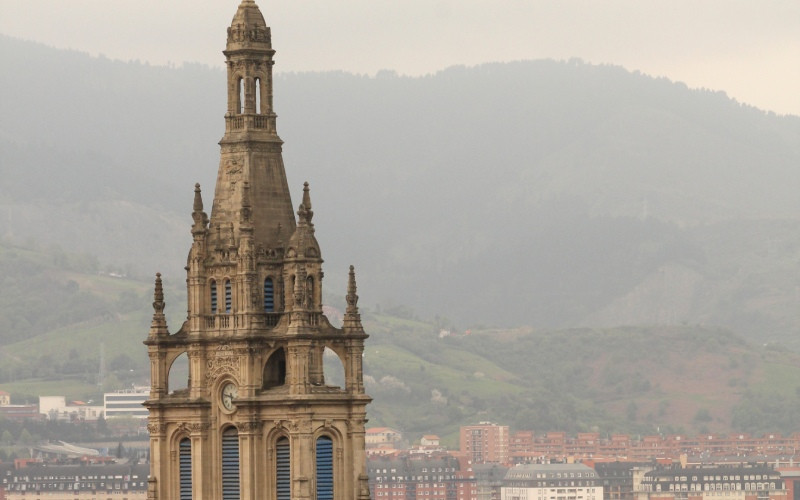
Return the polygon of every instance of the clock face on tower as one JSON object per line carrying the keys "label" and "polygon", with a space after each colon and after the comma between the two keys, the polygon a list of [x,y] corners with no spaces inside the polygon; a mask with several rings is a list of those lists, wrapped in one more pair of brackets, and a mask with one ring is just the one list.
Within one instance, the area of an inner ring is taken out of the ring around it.
{"label": "clock face on tower", "polygon": [[224,385],[221,392],[221,401],[222,405],[225,409],[229,411],[233,411],[235,407],[233,403],[233,399],[237,397],[237,387],[234,383],[230,382]]}

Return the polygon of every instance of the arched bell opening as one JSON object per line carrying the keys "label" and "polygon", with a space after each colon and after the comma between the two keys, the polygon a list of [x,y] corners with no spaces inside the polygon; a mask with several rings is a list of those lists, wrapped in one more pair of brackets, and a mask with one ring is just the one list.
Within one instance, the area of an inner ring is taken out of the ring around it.
{"label": "arched bell opening", "polygon": [[269,389],[285,385],[286,381],[286,357],[285,350],[281,347],[271,354],[264,367],[262,389]]}
{"label": "arched bell opening", "polygon": [[345,389],[345,372],[343,362],[338,353],[326,346],[323,352],[323,374],[325,385],[331,387],[335,387],[341,389]]}
{"label": "arched bell opening", "polygon": [[167,392],[170,394],[174,394],[177,392],[189,390],[189,361],[187,352],[184,352],[176,357],[171,364],[168,372],[167,383]]}

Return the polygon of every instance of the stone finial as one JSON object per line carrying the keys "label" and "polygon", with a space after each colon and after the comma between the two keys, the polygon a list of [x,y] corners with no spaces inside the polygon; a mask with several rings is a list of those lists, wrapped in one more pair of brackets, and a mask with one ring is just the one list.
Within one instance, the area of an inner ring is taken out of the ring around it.
{"label": "stone finial", "polygon": [[193,234],[197,234],[204,233],[208,223],[208,216],[203,210],[203,204],[200,186],[197,182],[195,185],[193,207],[192,217],[194,221],[192,229]]}
{"label": "stone finial", "polygon": [[304,182],[303,197],[302,202],[300,205],[297,213],[299,217],[299,223],[305,223],[311,226],[311,221],[313,217],[313,212],[310,197],[310,191],[308,182]]}
{"label": "stone finial", "polygon": [[357,288],[355,276],[354,266],[350,265],[349,271],[349,275],[347,293],[346,299],[347,301],[347,313],[358,313],[358,308],[357,303],[358,301]]}
{"label": "stone finial", "polygon": [[150,332],[150,336],[153,337],[164,335],[168,335],[166,319],[164,312],[166,304],[164,300],[164,295],[160,273],[156,273],[154,292],[154,300],[153,304],[154,312],[151,324]]}
{"label": "stone finial", "polygon": [[195,213],[203,211],[203,203],[201,193],[201,188],[199,183],[196,183],[194,193],[195,193],[194,198],[193,210]]}
{"label": "stone finial", "polygon": [[358,306],[358,300],[357,289],[354,266],[350,265],[346,300],[347,304],[345,314],[343,320],[343,326],[347,329],[358,329],[362,328]]}
{"label": "stone finial", "polygon": [[154,308],[156,314],[163,314],[165,307],[164,295],[163,291],[161,275],[160,273],[156,273],[153,308]]}

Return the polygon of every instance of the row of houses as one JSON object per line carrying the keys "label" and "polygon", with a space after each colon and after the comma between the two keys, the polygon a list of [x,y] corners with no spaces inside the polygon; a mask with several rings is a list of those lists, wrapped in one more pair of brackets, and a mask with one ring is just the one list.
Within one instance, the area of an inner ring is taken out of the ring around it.
{"label": "row of houses", "polygon": [[406,454],[402,456],[371,458],[368,462],[371,495],[373,499],[506,500],[800,500],[800,489],[795,484],[800,478],[800,467],[776,468],[765,463],[706,464],[701,465],[624,462],[537,464],[524,464],[508,467],[498,464],[473,464],[463,456],[447,455],[433,456]]}
{"label": "row of houses", "polygon": [[21,467],[0,464],[0,500],[87,500],[112,499],[143,500],[147,498],[147,484],[150,465],[129,465],[119,464],[97,465],[62,465],[34,464]]}
{"label": "row of houses", "polygon": [[775,433],[757,437],[742,433],[727,435],[705,434],[695,436],[675,435],[653,435],[637,437],[621,434],[605,436],[595,432],[581,433],[571,436],[564,432],[550,432],[539,434],[525,430],[510,432],[509,427],[489,422],[482,422],[477,425],[460,427],[460,451],[468,456],[473,463],[494,462],[510,465],[546,460],[588,459],[605,458],[616,460],[645,461],[657,458],[677,460],[682,456],[732,457],[752,457],[782,455],[792,455],[800,450],[800,433],[785,437]]}

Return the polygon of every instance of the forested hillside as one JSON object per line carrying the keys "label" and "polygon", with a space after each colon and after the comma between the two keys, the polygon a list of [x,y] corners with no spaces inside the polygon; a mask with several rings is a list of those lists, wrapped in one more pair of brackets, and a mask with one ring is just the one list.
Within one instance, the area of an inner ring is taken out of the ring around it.
{"label": "forested hillside", "polygon": [[[373,77],[340,73],[276,74],[275,101],[290,187],[297,200],[304,180],[310,181],[317,233],[326,261],[326,291],[344,294],[347,264],[356,264],[363,303],[377,307],[409,306],[421,318],[444,317],[457,328],[526,325],[549,329],[641,325],[723,327],[758,344],[778,342],[800,350],[797,263],[800,256],[800,168],[800,118],[771,115],[731,100],[722,94],[611,67],[571,61],[531,61],[448,69],[419,79],[383,72]],[[180,287],[188,243],[193,182],[201,181],[207,200],[211,196],[223,126],[225,87],[223,71],[194,65],[170,68],[98,58],[0,37],[0,92],[9,97],[0,101],[0,232],[6,240],[97,256],[99,269],[146,279],[161,270],[168,286]]]}
{"label": "forested hillside", "polygon": [[[657,431],[690,433],[743,431],[752,433],[800,431],[795,415],[800,409],[800,355],[784,352],[778,345],[755,346],[729,331],[698,326],[550,329],[453,329],[450,320],[440,317],[424,320],[414,317],[407,307],[361,309],[369,338],[364,356],[365,386],[374,401],[369,408],[370,423],[400,428],[412,438],[432,432],[449,437],[451,445],[459,425],[484,420],[503,422],[517,429],[651,433]],[[39,395],[65,395],[68,399],[99,400],[103,392],[149,381],[148,359],[142,341],[146,337],[152,312],[152,283],[103,274],[91,259],[54,249],[23,248],[0,244],[0,269],[15,297],[0,295],[0,322],[9,326],[0,332],[0,388],[11,393],[15,402],[37,401]],[[168,319],[172,332],[178,329],[185,314],[185,292],[176,287],[166,290]],[[334,356],[326,358],[326,381],[332,385],[340,384],[341,369]],[[185,382],[186,372],[175,366],[170,383],[176,387]],[[326,295],[326,302],[341,309],[342,298]]]}

